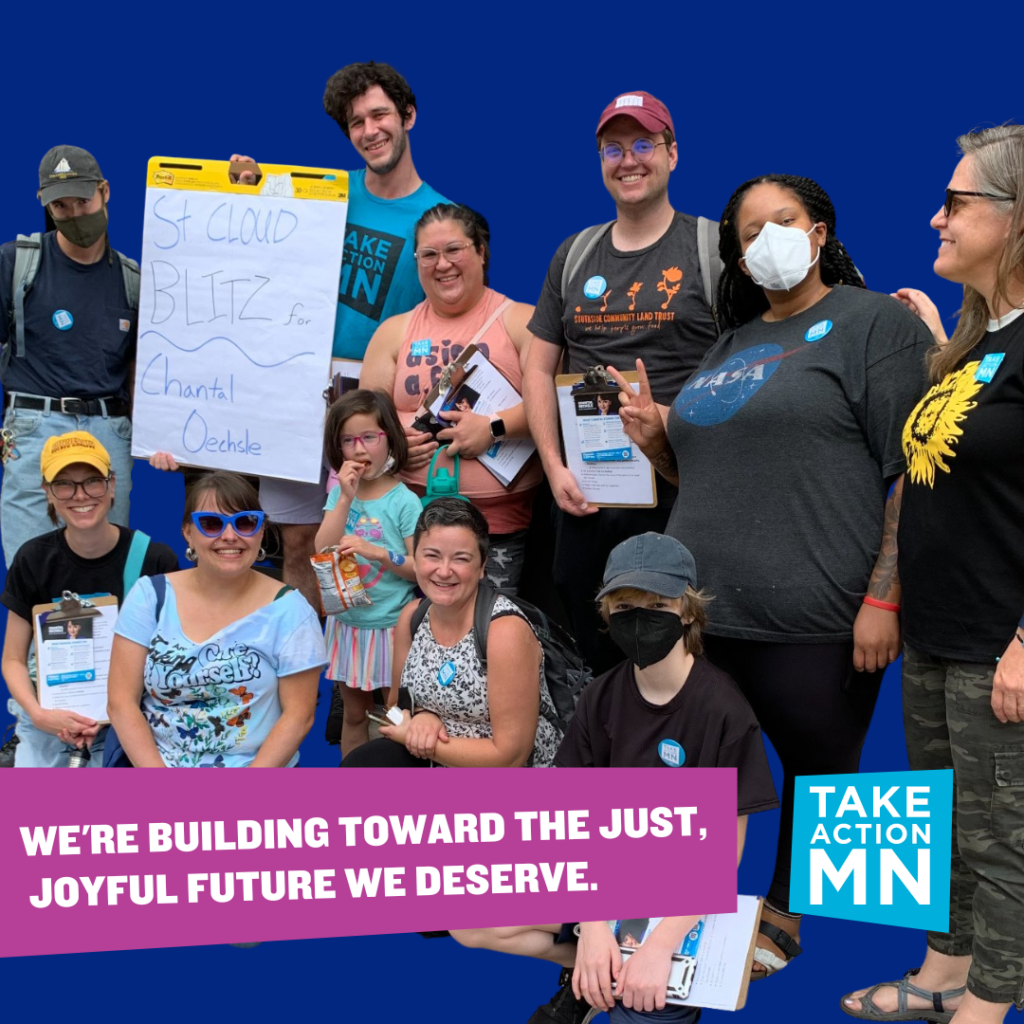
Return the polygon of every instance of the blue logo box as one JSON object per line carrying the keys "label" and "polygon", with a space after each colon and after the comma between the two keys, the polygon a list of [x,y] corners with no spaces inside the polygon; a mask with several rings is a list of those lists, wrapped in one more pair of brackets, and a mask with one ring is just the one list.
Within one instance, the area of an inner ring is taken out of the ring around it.
{"label": "blue logo box", "polygon": [[794,912],[943,932],[948,930],[953,786],[952,770],[796,777],[790,909]]}

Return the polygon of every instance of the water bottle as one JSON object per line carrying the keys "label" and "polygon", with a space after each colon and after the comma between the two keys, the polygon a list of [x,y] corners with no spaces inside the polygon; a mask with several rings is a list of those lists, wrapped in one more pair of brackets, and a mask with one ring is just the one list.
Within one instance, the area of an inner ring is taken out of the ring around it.
{"label": "water bottle", "polygon": [[90,767],[91,755],[88,744],[84,744],[81,748],[72,749],[68,757],[67,767],[73,768]]}

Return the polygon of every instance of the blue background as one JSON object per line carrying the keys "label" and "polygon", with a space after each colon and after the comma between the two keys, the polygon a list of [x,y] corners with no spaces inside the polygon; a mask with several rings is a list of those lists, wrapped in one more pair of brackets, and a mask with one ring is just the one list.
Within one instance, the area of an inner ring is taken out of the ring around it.
{"label": "blue background", "polygon": [[[482,210],[493,231],[492,283],[515,299],[535,302],[551,254],[568,234],[614,215],[601,181],[593,131],[602,108],[618,93],[643,87],[666,101],[675,116],[680,158],[670,191],[677,208],[717,218],[735,186],[758,173],[786,172],[812,176],[828,190],[838,211],[838,233],[873,289],[915,286],[928,290],[948,318],[958,306],[959,288],[932,277],[937,235],[928,227],[957,159],[955,136],[969,129],[1024,116],[1015,46],[1021,23],[1018,5],[999,3],[947,13],[940,5],[862,4],[685,5],[628,4],[266,4],[16,3],[5,11],[0,238],[42,229],[43,213],[35,198],[38,160],[51,145],[68,142],[91,149],[111,183],[111,239],[129,255],[139,256],[146,161],[152,155],[225,158],[237,150],[274,163],[359,167],[350,144],[320,106],[324,83],[336,69],[354,60],[379,59],[403,71],[418,97],[419,117],[410,137],[418,171],[440,192]],[[56,1020],[78,1015],[170,1021],[199,1014],[256,1020],[306,1019],[524,1022],[555,988],[557,968],[407,936],[265,944],[249,951],[217,946],[0,961],[6,1019]],[[752,987],[745,1019],[839,1021],[842,992],[899,975],[923,954],[922,935],[902,929],[807,917],[803,932],[806,953],[781,975]],[[181,481],[137,466],[131,520],[159,539],[180,542]],[[906,768],[896,676],[889,671],[864,755],[865,771]],[[763,894],[768,882],[778,818],[776,811],[751,820],[740,891]],[[304,764],[333,764],[337,750],[324,745],[322,713],[303,749]]]}

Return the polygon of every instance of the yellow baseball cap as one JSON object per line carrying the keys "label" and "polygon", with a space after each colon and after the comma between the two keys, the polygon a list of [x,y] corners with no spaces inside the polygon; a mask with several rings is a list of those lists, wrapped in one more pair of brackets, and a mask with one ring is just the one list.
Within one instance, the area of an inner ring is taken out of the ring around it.
{"label": "yellow baseball cap", "polygon": [[86,464],[95,468],[105,476],[109,476],[111,471],[111,462],[109,454],[103,445],[89,433],[82,431],[75,431],[50,437],[44,445],[41,456],[41,470],[43,478],[47,483],[52,482],[59,471],[73,464]]}

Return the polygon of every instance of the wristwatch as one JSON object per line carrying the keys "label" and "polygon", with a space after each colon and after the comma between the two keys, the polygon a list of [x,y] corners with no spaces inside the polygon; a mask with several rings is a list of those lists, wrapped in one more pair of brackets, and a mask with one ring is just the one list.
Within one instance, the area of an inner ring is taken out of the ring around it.
{"label": "wristwatch", "polygon": [[490,432],[492,440],[497,441],[506,436],[506,427],[504,421],[500,417],[492,415],[490,418]]}

